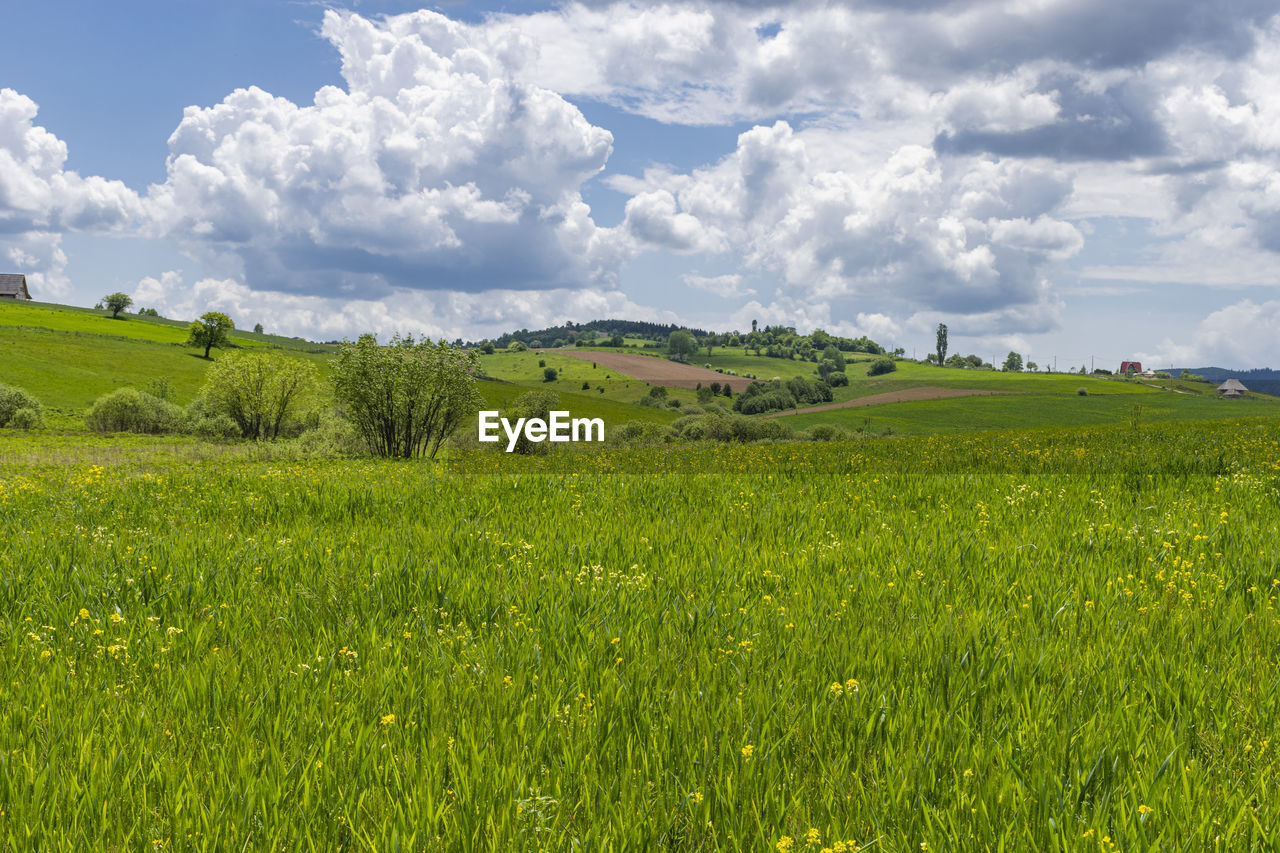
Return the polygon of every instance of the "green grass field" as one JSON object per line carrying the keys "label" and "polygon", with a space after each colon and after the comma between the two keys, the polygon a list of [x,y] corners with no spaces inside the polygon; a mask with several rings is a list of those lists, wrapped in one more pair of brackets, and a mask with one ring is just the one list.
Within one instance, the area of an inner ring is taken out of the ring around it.
{"label": "green grass field", "polygon": [[529,459],[492,452],[456,453],[444,464],[294,459],[184,440],[0,434],[0,763],[0,847],[48,850],[825,850],[1270,850],[1280,839],[1276,586],[1280,585],[1280,429],[1265,420],[997,432],[815,444],[582,450]]}

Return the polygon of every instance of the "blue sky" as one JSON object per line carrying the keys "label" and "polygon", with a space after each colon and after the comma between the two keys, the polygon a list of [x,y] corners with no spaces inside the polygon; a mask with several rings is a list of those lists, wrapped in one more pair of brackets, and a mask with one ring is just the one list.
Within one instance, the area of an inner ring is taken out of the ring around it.
{"label": "blue sky", "polygon": [[794,3],[550,4],[247,2],[157,2],[13,4],[2,13],[9,44],[0,55],[0,268],[27,273],[38,298],[86,305],[116,289],[173,317],[225,309],[240,324],[326,339],[373,330],[475,338],[512,328],[621,315],[724,329],[749,327],[751,319],[871,337],[909,352],[929,350],[938,321],[952,328],[952,348],[1001,358],[1010,348],[1059,367],[1137,358],[1160,365],[1280,366],[1280,296],[1272,273],[1280,247],[1280,5],[1240,0],[1214,6],[1159,0],[1122,5],[1096,0]]}

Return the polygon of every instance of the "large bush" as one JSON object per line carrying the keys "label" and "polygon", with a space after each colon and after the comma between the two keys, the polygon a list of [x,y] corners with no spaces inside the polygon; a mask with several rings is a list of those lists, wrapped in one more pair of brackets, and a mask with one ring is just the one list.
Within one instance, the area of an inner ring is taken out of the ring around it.
{"label": "large bush", "polygon": [[269,440],[297,431],[295,422],[310,405],[316,382],[314,365],[302,359],[258,350],[238,350],[230,353],[212,365],[207,372],[202,394],[208,410],[214,417],[225,416],[235,423],[242,437],[257,440]]}
{"label": "large bush", "polygon": [[765,440],[781,440],[793,438],[793,431],[779,420],[753,418],[738,414],[707,413],[702,415],[681,418],[671,424],[671,430],[680,438],[691,441],[747,442]]}
{"label": "large bush", "polygon": [[180,428],[182,432],[205,438],[233,438],[241,435],[241,431],[237,424],[227,415],[216,411],[205,398],[199,397],[184,409]]}
{"label": "large bush", "polygon": [[444,342],[414,341],[413,337],[393,337],[388,346],[380,346],[374,336],[367,334],[341,349],[334,365],[334,392],[348,419],[373,453],[383,456],[408,458],[426,455],[434,459],[441,443],[469,416],[475,413],[480,403],[474,375],[479,366],[476,354],[451,347]]}
{"label": "large bush", "polygon": [[882,375],[896,371],[896,362],[891,358],[886,357],[874,360],[868,368],[868,376],[877,376]]}
{"label": "large bush", "polygon": [[42,419],[43,411],[42,405],[26,391],[20,388],[3,384],[0,384],[0,427],[9,426],[11,420],[20,409],[29,409]]}
{"label": "large bush", "polygon": [[29,407],[23,407],[16,410],[8,422],[8,427],[14,429],[28,430],[41,428],[44,425],[42,413],[36,409]]}
{"label": "large bush", "polygon": [[174,431],[180,427],[183,412],[178,406],[133,388],[120,388],[98,398],[86,412],[85,421],[88,428],[100,432],[128,432],[152,434]]}

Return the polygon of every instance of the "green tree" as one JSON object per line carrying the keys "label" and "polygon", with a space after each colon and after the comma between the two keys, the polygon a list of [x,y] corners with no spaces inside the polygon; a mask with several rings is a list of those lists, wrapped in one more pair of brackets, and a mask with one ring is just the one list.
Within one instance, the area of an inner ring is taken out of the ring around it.
{"label": "green tree", "polygon": [[241,350],[230,353],[210,367],[206,374],[202,395],[210,411],[216,415],[226,415],[235,423],[243,437],[256,440],[277,439],[290,420],[312,397],[316,384],[316,369],[310,362],[258,350]]}
{"label": "green tree", "polygon": [[944,366],[946,362],[946,354],[948,346],[948,327],[944,324],[940,323],[937,328],[936,337],[936,364],[940,366]]}
{"label": "green tree", "polygon": [[133,300],[129,295],[122,292],[116,292],[106,296],[103,300],[107,309],[112,311],[112,315],[113,319],[118,318],[119,314],[133,304]]}
{"label": "green tree", "polygon": [[836,346],[829,344],[823,350],[821,356],[822,360],[830,360],[836,365],[834,369],[842,372],[846,370],[846,361],[843,355]]}
{"label": "green tree", "polygon": [[543,371],[543,382],[552,382],[557,380],[558,373],[555,367],[546,367]]}
{"label": "green tree", "polygon": [[1022,357],[1019,353],[1011,351],[1006,358],[1001,369],[1007,372],[1021,372],[1023,368],[1023,361]]}
{"label": "green tree", "polygon": [[257,334],[264,334],[264,326],[260,322],[255,324],[253,328],[253,332]]}
{"label": "green tree", "polygon": [[668,338],[668,352],[672,361],[687,362],[689,358],[697,353],[698,345],[693,335],[688,330],[681,329],[671,332]]}
{"label": "green tree", "polygon": [[220,312],[205,312],[198,321],[193,321],[189,327],[189,335],[186,346],[204,347],[204,358],[208,359],[211,349],[215,347],[225,347],[229,342],[228,332],[235,328],[233,321],[227,315]]}
{"label": "green tree", "polygon": [[415,341],[412,337],[394,337],[387,346],[380,346],[373,335],[367,334],[341,348],[333,366],[334,397],[341,404],[372,453],[387,457],[410,458],[424,456],[434,458],[442,442],[469,416],[475,413],[480,403],[475,376],[479,359],[474,353],[450,347],[444,342]]}

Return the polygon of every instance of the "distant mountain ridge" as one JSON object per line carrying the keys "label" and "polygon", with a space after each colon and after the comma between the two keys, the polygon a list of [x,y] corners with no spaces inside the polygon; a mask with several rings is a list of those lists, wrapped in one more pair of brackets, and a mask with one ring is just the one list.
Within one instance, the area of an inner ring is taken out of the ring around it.
{"label": "distant mountain ridge", "polygon": [[1169,371],[1175,377],[1181,374],[1183,370],[1202,377],[1216,385],[1232,378],[1239,380],[1250,390],[1271,394],[1280,394],[1280,371],[1267,368],[1257,368],[1246,370],[1236,370],[1217,367],[1199,367],[1197,368],[1174,368]]}

